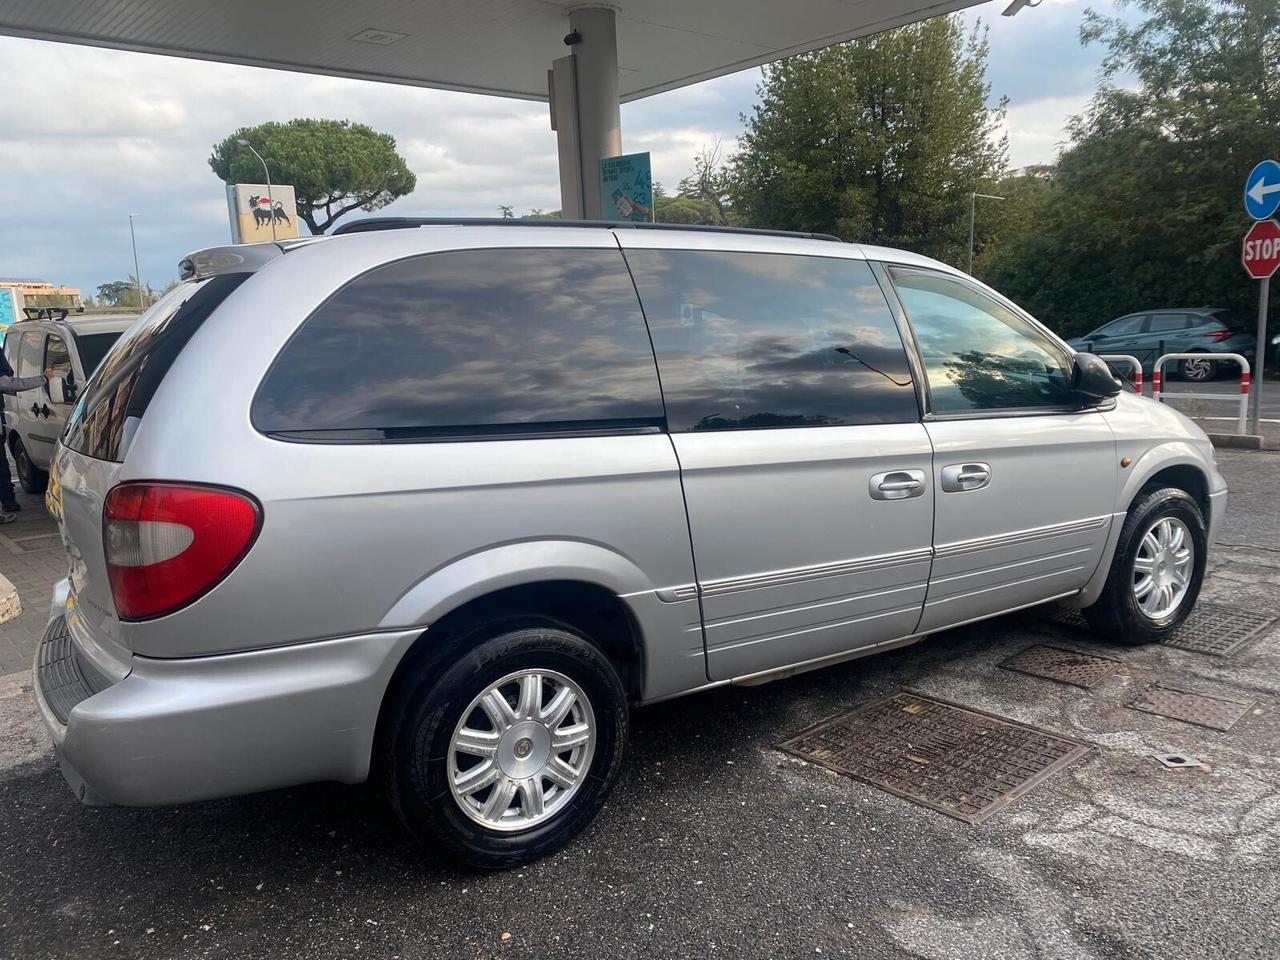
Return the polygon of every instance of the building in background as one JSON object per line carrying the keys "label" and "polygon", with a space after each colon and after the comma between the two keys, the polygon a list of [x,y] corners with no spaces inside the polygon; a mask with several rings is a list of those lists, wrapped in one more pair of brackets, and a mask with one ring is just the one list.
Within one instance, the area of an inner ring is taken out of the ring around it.
{"label": "building in background", "polygon": [[81,289],[61,286],[46,281],[26,279],[10,279],[0,278],[0,331],[4,330],[9,324],[22,317],[24,308],[45,307],[65,308],[74,311],[81,307]]}

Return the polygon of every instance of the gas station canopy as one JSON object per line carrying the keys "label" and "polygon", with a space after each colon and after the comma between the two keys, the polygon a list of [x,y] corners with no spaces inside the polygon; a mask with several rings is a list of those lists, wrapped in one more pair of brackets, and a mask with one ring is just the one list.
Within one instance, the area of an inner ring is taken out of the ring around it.
{"label": "gas station canopy", "polygon": [[[564,53],[569,11],[589,4],[562,0],[215,0],[0,0],[0,33],[49,40],[546,101],[550,61]],[[971,5],[977,0],[622,0],[608,5],[616,11],[620,100],[628,101]]]}
{"label": "gas station canopy", "polygon": [[114,0],[0,0],[0,34],[160,54],[551,102],[551,124],[557,135],[563,217],[598,219],[602,214],[597,184],[599,161],[622,153],[619,104],[969,6],[980,0],[617,0],[607,3],[569,0]]}

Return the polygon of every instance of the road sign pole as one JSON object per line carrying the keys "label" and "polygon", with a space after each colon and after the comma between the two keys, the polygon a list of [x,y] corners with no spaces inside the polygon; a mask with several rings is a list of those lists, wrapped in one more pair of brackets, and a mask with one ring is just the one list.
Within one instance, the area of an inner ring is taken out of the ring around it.
{"label": "road sign pole", "polygon": [[1250,420],[1252,434],[1261,435],[1261,408],[1265,368],[1267,337],[1267,324],[1270,278],[1260,280],[1259,306],[1255,360],[1256,375],[1253,380],[1251,398],[1252,411]]}

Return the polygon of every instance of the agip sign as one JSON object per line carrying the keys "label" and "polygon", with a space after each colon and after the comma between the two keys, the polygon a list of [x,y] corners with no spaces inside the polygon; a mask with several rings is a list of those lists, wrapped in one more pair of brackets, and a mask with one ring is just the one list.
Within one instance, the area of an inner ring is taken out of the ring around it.
{"label": "agip sign", "polygon": [[242,184],[228,184],[226,188],[233,243],[251,243],[299,237],[299,231],[294,188],[288,185]]}

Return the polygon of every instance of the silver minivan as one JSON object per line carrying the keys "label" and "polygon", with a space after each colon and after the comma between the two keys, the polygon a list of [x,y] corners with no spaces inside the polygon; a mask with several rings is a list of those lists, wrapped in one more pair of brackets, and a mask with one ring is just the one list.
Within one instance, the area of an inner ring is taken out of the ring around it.
{"label": "silver minivan", "polygon": [[172,804],[324,780],[359,782],[376,775],[408,829],[456,861],[485,869],[516,865],[559,848],[594,817],[620,772],[631,707],[727,683],[757,682],[910,643],[947,628],[1056,599],[1081,608],[1096,631],[1126,644],[1157,640],[1183,620],[1195,603],[1227,494],[1206,435],[1175,411],[1124,391],[1099,358],[1076,352],[1001,295],[948,266],[910,253],[796,235],[639,225],[368,221],[317,239],[206,250],[183,261],[184,280],[121,338],[80,396],[55,455],[47,500],[59,521],[69,561],[35,665],[37,697],[68,782],[85,803]]}

